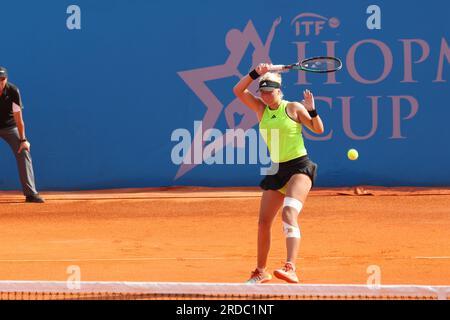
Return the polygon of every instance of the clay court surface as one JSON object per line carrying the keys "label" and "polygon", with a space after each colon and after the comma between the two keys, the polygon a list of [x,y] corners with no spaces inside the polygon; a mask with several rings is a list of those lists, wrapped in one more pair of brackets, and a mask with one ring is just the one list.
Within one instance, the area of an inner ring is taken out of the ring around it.
{"label": "clay court surface", "polygon": [[[81,281],[244,282],[255,267],[257,220],[261,192],[257,189],[245,188],[211,189],[201,188],[173,188],[167,189],[112,190],[91,192],[43,193],[48,202],[44,204],[24,204],[21,194],[13,192],[0,192],[0,280],[68,280],[67,268],[72,265],[81,267]],[[389,189],[365,187],[361,188],[319,189],[312,191],[300,216],[302,239],[298,266],[301,282],[310,284],[366,284],[369,276],[366,269],[373,264],[381,269],[381,284],[450,285],[450,189],[408,188]],[[273,228],[269,270],[280,267],[285,257],[285,250],[280,217],[278,217]],[[282,282],[274,278],[273,283]]]}

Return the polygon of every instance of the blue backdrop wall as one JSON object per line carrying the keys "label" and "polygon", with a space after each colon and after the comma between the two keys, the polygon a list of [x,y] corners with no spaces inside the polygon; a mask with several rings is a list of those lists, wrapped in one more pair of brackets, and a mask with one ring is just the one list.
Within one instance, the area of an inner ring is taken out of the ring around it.
{"label": "blue backdrop wall", "polygon": [[[183,185],[230,186],[258,185],[263,155],[255,162],[248,159],[241,164],[226,158],[219,133],[231,129],[257,129],[256,119],[233,97],[232,86],[258,62],[291,63],[303,57],[331,54],[341,58],[345,66],[339,73],[327,75],[314,75],[295,72],[285,73],[282,88],[287,100],[300,100],[304,89],[311,89],[316,97],[317,108],[325,124],[325,134],[318,136],[304,130],[306,145],[311,158],[320,165],[317,186],[343,186],[360,184],[437,186],[450,184],[450,127],[447,122],[450,117],[450,25],[448,17],[450,2],[441,0],[427,0],[427,8],[440,8],[429,13],[408,1],[321,0],[237,1],[217,1],[115,0],[31,1],[1,1],[2,23],[2,40],[0,44],[0,64],[8,68],[11,81],[21,88],[27,134],[31,142],[37,185],[42,190],[56,190]],[[20,189],[14,158],[5,143],[0,143],[0,190]],[[346,153],[349,148],[357,148],[361,157],[356,161],[347,160]],[[224,164],[208,159],[207,146],[216,150],[216,158],[222,156]],[[201,155],[190,165],[186,154],[195,149]],[[214,139],[210,138],[208,129],[214,129]],[[239,149],[251,153],[242,144]]]}

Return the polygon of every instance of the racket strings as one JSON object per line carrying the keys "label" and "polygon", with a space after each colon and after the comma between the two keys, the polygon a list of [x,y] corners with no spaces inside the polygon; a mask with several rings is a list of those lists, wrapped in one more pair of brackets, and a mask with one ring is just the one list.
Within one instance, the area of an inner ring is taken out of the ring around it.
{"label": "racket strings", "polygon": [[341,66],[341,62],[340,61],[336,59],[326,58],[312,58],[314,59],[309,59],[302,62],[301,65],[302,68],[313,71],[328,71],[339,70]]}

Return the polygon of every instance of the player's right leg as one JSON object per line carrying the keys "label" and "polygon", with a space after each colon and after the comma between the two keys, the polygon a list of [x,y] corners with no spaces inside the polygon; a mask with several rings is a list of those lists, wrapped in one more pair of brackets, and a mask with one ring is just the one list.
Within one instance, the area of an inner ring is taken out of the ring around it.
{"label": "player's right leg", "polygon": [[283,203],[284,195],[277,191],[271,190],[265,190],[262,195],[260,209],[258,225],[257,255],[257,268],[253,271],[251,276],[247,283],[263,283],[271,280],[272,278],[271,274],[266,271],[267,261],[271,243],[271,227],[276,216]]}
{"label": "player's right leg", "polygon": [[311,178],[304,174],[295,174],[290,179],[287,186],[286,195],[283,205],[282,216],[283,228],[286,238],[287,257],[285,265],[280,269],[274,270],[274,275],[278,278],[291,283],[298,283],[299,281],[296,272],[295,264],[300,244],[301,233],[298,223],[298,216],[302,209],[312,185]]}

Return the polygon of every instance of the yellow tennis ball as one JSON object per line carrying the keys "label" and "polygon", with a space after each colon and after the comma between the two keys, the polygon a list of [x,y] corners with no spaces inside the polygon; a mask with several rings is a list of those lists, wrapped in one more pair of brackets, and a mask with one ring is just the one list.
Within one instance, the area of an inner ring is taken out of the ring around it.
{"label": "yellow tennis ball", "polygon": [[358,151],[355,149],[352,149],[348,150],[348,151],[347,155],[350,160],[354,160],[358,159]]}

